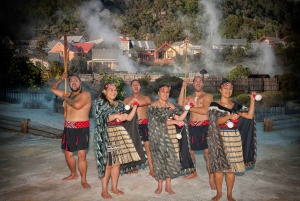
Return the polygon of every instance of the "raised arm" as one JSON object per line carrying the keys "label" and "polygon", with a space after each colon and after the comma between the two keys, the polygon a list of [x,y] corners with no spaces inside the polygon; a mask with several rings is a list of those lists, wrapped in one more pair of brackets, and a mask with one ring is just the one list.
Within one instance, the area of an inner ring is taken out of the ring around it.
{"label": "raised arm", "polygon": [[52,85],[50,89],[55,95],[61,98],[62,98],[62,97],[64,94],[64,90],[59,89],[59,86],[66,78],[67,80],[68,74],[64,72],[59,80]]}
{"label": "raised arm", "polygon": [[185,92],[187,87],[187,83],[188,85],[187,81],[184,80],[182,83],[182,85],[178,99],[178,105],[183,107],[184,106],[186,101],[185,102],[186,97],[184,96],[186,96]]}
{"label": "raised arm", "polygon": [[[243,117],[247,119],[253,119],[255,112],[255,98],[256,93],[255,91],[253,94],[251,94],[250,97],[250,105],[249,109],[247,113],[239,112],[238,114]],[[254,94],[255,94],[255,95],[252,95]]]}

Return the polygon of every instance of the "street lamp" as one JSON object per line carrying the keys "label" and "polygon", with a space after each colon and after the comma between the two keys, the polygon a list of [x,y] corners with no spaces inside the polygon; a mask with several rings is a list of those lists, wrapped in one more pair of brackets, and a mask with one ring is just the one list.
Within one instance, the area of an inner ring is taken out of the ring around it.
{"label": "street lamp", "polygon": [[200,72],[200,74],[202,75],[202,79],[204,82],[204,74],[208,73],[207,72],[205,69],[201,69]]}

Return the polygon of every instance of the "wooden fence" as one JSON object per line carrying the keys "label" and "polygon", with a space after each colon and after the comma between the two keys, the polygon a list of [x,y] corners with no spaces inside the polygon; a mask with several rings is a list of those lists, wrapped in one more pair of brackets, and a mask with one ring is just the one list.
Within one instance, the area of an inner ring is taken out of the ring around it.
{"label": "wooden fence", "polygon": [[[277,78],[241,78],[239,79],[233,79],[232,81],[234,86],[234,90],[237,91],[247,92],[254,91],[260,92],[273,91],[279,91],[279,83]],[[134,79],[139,79],[150,78],[150,82],[156,82],[154,81],[164,75],[143,74],[127,73],[114,73],[114,75],[123,79],[125,83],[130,83]],[[213,93],[214,92],[218,92],[219,86],[222,81],[222,78],[211,78],[204,76],[204,91]],[[96,80],[100,82],[101,78],[99,74],[80,74],[79,76],[83,82],[86,82]],[[191,85],[193,80],[193,74],[189,73],[187,80]],[[170,74],[170,76],[180,76],[184,76],[184,74]],[[179,77],[182,78],[184,77]]]}
{"label": "wooden fence", "polygon": [[266,118],[271,117],[284,115],[286,114],[286,110],[285,107],[256,107],[255,110],[255,118],[257,122],[263,122],[265,117]]}
{"label": "wooden fence", "polygon": [[45,93],[31,92],[27,92],[9,91],[0,91],[0,100],[4,101],[11,100],[41,100],[45,100],[46,95]]}
{"label": "wooden fence", "polygon": [[[234,86],[234,91],[250,92],[251,91],[263,92],[270,91],[278,91],[279,89],[279,84],[277,78],[245,78],[241,79],[236,79],[232,80],[232,82]],[[208,78],[204,79],[204,91],[211,92],[217,92],[222,81],[222,79],[214,78]]]}

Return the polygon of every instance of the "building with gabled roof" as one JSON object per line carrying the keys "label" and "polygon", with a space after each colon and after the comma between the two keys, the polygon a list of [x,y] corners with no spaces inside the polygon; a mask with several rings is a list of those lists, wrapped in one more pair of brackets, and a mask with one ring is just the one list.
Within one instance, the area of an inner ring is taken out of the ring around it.
{"label": "building with gabled roof", "polygon": [[131,42],[130,40],[132,48],[137,48],[144,51],[149,52],[153,52],[157,49],[156,48],[154,41],[140,41],[132,40]]}
{"label": "building with gabled roof", "polygon": [[169,63],[170,62],[174,62],[174,58],[178,55],[178,53],[169,43],[165,42],[162,45],[154,51],[154,62],[165,62]]}
{"label": "building with gabled roof", "polygon": [[87,70],[93,69],[91,70],[94,72],[99,73],[99,70],[119,70],[119,60],[121,55],[123,55],[123,50],[119,49],[92,49],[92,60],[87,61]]}
{"label": "building with gabled roof", "polygon": [[[67,36],[67,42],[73,44],[78,43],[82,43],[86,42],[86,39],[82,36]],[[60,40],[64,41],[64,37],[63,35],[60,39]]]}
{"label": "building with gabled roof", "polygon": [[91,59],[92,57],[92,49],[94,45],[94,43],[90,43],[87,42],[83,43],[77,43],[73,45],[76,46],[81,49],[82,53],[83,51],[86,58],[87,59]]}
{"label": "building with gabled roof", "polygon": [[262,36],[261,38],[257,40],[257,43],[265,44],[269,45],[273,45],[277,44],[282,43],[282,40],[280,38],[276,37],[274,37]]}
{"label": "building with gabled roof", "polygon": [[[84,51],[80,48],[70,43],[67,43],[67,47],[68,61],[72,60],[75,56],[82,56],[84,55]],[[64,57],[64,41],[58,41],[48,53],[59,53],[61,57]]]}
{"label": "building with gabled roof", "polygon": [[193,55],[201,52],[201,46],[199,45],[192,45],[188,40],[184,40],[184,41],[175,42],[172,44],[171,45],[178,53],[180,55],[185,55],[187,50],[187,52],[188,55]]}
{"label": "building with gabled roof", "polygon": [[140,62],[145,63],[149,62],[166,63],[173,63],[174,61],[174,59],[178,53],[171,45],[166,42],[165,41],[162,45],[153,52],[138,52],[138,57]]}
{"label": "building with gabled roof", "polygon": [[121,50],[126,51],[128,52],[130,48],[130,41],[128,40],[124,37],[120,37],[120,41],[117,42],[118,45]]}
{"label": "building with gabled roof", "polygon": [[0,36],[0,42],[3,44],[8,48],[13,49],[14,45],[13,41],[11,41],[9,37],[4,36]]}
{"label": "building with gabled roof", "polygon": [[247,39],[213,39],[211,45],[212,43],[212,49],[222,50],[223,48],[227,47],[231,47],[232,49],[236,49],[238,47],[242,47],[242,48],[246,46],[247,44]]}

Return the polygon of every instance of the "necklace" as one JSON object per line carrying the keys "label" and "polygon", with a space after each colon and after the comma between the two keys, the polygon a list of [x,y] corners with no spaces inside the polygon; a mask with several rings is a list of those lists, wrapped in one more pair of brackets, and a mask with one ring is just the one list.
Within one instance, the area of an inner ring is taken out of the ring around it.
{"label": "necklace", "polygon": [[140,92],[137,96],[134,96],[133,94],[131,95],[135,98],[138,98],[140,96]]}
{"label": "necklace", "polygon": [[164,107],[162,107],[161,103],[162,102],[158,101],[160,105],[161,108],[167,108],[166,107],[167,104],[169,106],[168,102],[166,102]]}
{"label": "necklace", "polygon": [[80,93],[75,93],[77,94],[71,94],[70,99],[74,100]]}
{"label": "necklace", "polygon": [[221,100],[219,100],[219,102],[220,104],[226,106],[224,107],[228,107],[228,104],[231,104],[230,100],[227,104],[221,102]]}
{"label": "necklace", "polygon": [[204,96],[203,95],[202,91],[199,95],[196,95],[196,93],[194,93],[195,95],[194,101],[197,102],[197,100],[200,96]]}

